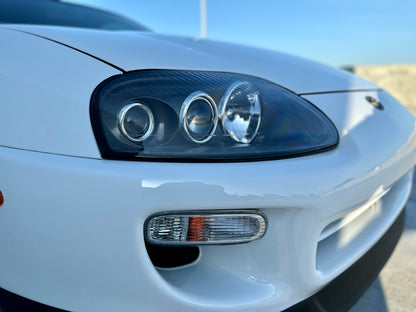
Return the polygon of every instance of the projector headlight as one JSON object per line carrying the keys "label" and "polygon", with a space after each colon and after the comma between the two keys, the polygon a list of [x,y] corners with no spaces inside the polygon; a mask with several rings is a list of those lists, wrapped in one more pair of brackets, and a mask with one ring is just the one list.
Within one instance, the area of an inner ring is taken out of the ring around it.
{"label": "projector headlight", "polygon": [[127,158],[141,160],[180,160],[207,161],[252,160],[289,157],[320,151],[333,147],[338,143],[338,133],[331,121],[317,108],[299,96],[273,83],[259,78],[238,74],[214,72],[163,70],[147,70],[118,75],[105,81],[98,86],[92,97],[91,118],[94,131],[103,158]]}
{"label": "projector headlight", "polygon": [[214,100],[207,94],[197,91],[188,96],[182,105],[180,113],[180,124],[182,127],[185,136],[195,143],[204,143],[210,140],[216,129],[218,116],[216,106]]}

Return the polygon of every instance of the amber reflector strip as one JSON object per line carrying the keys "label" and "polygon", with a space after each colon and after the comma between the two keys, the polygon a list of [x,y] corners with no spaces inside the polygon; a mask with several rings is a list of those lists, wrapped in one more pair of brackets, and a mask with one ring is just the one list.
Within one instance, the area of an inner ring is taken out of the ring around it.
{"label": "amber reflector strip", "polygon": [[187,241],[203,241],[204,236],[203,233],[204,225],[205,221],[205,217],[190,217],[189,216],[188,221]]}

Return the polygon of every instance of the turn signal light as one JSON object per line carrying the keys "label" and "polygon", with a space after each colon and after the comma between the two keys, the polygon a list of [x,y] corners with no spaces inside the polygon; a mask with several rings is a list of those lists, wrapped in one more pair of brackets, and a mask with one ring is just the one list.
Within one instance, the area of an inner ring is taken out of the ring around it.
{"label": "turn signal light", "polygon": [[267,222],[265,217],[257,211],[252,210],[246,211],[236,210],[226,211],[205,211],[166,213],[151,216],[145,223],[145,235],[146,239],[150,244],[161,245],[192,246],[199,245],[210,245],[235,244],[251,242],[264,236],[267,226]]}

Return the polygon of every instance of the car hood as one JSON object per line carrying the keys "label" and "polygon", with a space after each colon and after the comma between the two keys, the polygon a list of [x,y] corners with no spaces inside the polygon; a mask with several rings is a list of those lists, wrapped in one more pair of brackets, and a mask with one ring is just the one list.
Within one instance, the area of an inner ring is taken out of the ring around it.
{"label": "car hood", "polygon": [[378,89],[375,85],[343,70],[334,68],[315,62],[277,52],[256,48],[209,40],[204,40],[162,35],[149,32],[127,31],[110,31],[47,26],[9,25],[3,25],[5,27],[39,36],[63,44],[99,59],[123,71],[129,71],[147,69],[169,69],[218,71],[240,73],[264,78],[280,85],[298,94],[355,90]]}

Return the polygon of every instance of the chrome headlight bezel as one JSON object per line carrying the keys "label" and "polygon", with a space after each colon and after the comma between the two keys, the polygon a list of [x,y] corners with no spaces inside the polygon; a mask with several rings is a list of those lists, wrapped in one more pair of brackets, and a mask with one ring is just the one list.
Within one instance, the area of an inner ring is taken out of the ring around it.
{"label": "chrome headlight bezel", "polygon": [[[123,159],[148,161],[201,162],[218,162],[253,161],[286,158],[321,152],[335,147],[339,141],[339,136],[336,128],[332,122],[322,111],[306,100],[294,93],[270,81],[247,75],[221,72],[178,70],[141,70],[114,76],[102,82],[95,90],[91,98],[90,115],[93,129],[102,157],[106,159]],[[133,140],[127,136],[122,126],[123,109],[132,105],[140,105],[147,114],[151,124],[146,132],[138,139]],[[188,123],[186,114],[195,99],[203,102],[193,113],[201,111],[203,115],[197,116]],[[193,135],[190,126],[197,130],[202,129],[201,136]]]}

